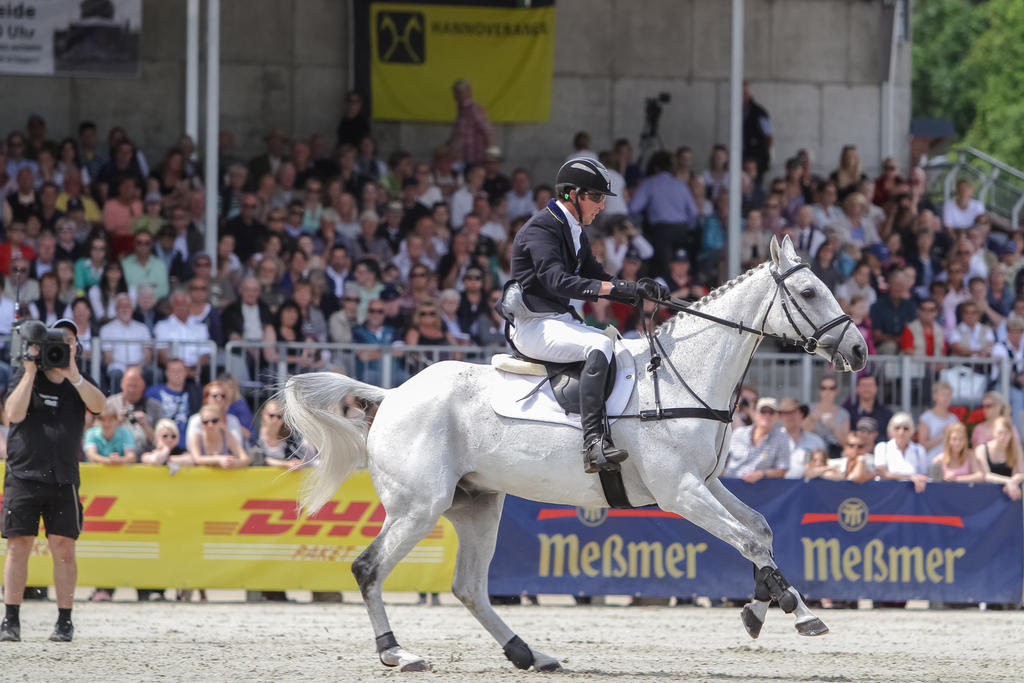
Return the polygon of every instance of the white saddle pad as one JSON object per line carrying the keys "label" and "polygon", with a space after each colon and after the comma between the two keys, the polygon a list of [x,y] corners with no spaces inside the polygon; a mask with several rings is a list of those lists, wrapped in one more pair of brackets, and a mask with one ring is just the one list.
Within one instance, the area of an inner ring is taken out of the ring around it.
{"label": "white saddle pad", "polygon": [[[555,399],[549,382],[542,377],[510,373],[495,369],[501,380],[492,385],[490,399],[493,410],[498,414],[509,418],[531,420],[566,425],[582,429],[579,413],[566,414]],[[624,412],[634,390],[636,381],[635,362],[631,354],[620,344],[615,345],[616,375],[614,388],[606,403],[608,415],[620,414]],[[538,382],[543,382],[544,386],[526,400],[520,400],[534,389]]]}

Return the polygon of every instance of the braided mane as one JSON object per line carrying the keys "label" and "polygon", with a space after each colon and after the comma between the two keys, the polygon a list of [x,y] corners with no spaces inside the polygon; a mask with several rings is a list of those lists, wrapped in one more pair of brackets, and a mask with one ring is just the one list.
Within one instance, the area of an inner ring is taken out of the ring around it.
{"label": "braided mane", "polygon": [[[767,268],[770,262],[767,260],[756,266],[746,271],[719,286],[697,301],[691,304],[690,308],[694,310],[700,310],[705,306],[724,295],[727,292],[742,282],[751,277],[759,271]],[[673,324],[687,314],[681,311],[667,320],[658,327],[658,332],[664,331],[671,332]]]}

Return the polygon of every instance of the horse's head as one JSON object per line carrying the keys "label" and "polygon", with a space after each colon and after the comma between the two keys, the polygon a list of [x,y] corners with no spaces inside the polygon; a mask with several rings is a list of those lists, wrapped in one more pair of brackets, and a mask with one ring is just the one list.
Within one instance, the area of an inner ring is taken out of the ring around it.
{"label": "horse's head", "polygon": [[765,331],[796,338],[803,344],[806,350],[833,363],[840,371],[858,371],[864,368],[867,360],[867,346],[859,330],[842,310],[833,294],[797,255],[788,235],[781,243],[773,236],[770,247],[771,261],[770,268],[777,287],[771,308],[765,321]]}

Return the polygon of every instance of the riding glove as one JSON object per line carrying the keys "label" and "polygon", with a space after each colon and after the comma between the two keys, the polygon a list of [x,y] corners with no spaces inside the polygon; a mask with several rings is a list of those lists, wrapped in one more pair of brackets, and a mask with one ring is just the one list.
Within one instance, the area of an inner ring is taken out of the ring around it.
{"label": "riding glove", "polygon": [[636,305],[638,300],[637,295],[637,282],[618,279],[611,279],[612,289],[607,298],[620,302],[632,305]]}
{"label": "riding glove", "polygon": [[641,278],[637,283],[636,291],[641,298],[656,301],[664,301],[668,299],[670,295],[670,291],[667,286],[650,278]]}

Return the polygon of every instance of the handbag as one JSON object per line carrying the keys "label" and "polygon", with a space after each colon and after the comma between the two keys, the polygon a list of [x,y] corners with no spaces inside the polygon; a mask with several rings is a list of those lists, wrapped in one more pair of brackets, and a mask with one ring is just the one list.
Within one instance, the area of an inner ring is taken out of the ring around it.
{"label": "handbag", "polygon": [[967,366],[959,365],[944,369],[939,372],[939,378],[951,385],[953,392],[952,403],[960,405],[972,405],[980,403],[988,385],[988,379],[986,375],[976,372]]}

